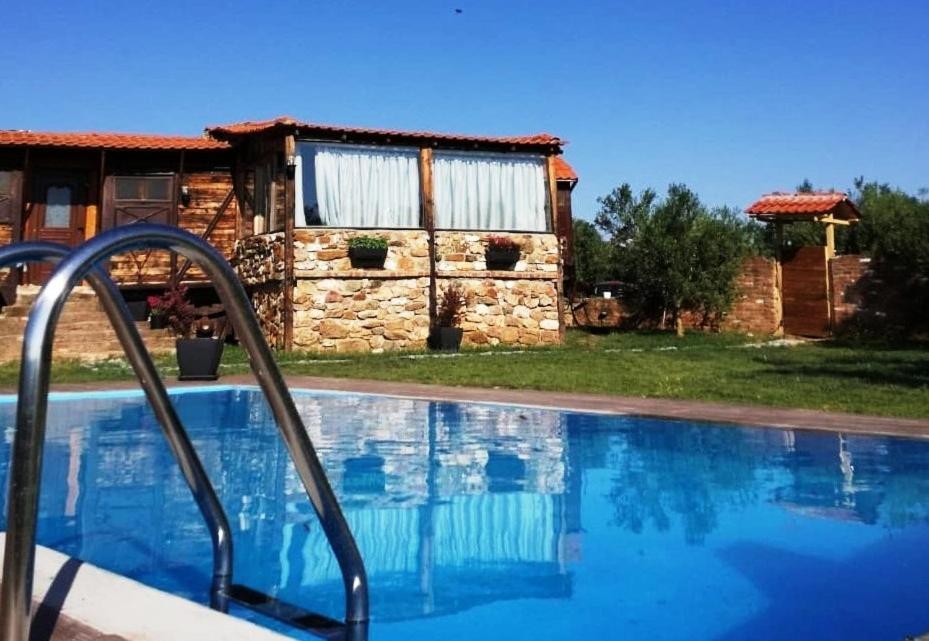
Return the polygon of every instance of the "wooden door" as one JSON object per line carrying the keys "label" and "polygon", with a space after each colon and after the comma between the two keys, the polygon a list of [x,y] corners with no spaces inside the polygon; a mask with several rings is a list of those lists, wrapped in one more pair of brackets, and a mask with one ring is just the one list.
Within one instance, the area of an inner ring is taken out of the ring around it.
{"label": "wooden door", "polygon": [[[36,173],[33,182],[32,201],[25,229],[27,239],[59,243],[71,246],[76,246],[84,241],[85,233],[88,177],[75,173]],[[43,284],[51,272],[51,267],[39,264],[33,264],[28,267],[27,282],[31,284]]]}
{"label": "wooden door", "polygon": [[785,250],[783,261],[782,283],[784,332],[789,335],[812,337],[825,337],[831,334],[826,249],[822,246],[811,246]]}

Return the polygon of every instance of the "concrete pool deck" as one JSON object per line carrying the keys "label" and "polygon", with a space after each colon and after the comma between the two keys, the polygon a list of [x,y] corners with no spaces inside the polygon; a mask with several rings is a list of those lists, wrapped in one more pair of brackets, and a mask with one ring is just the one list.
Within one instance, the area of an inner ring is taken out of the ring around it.
{"label": "concrete pool deck", "polygon": [[[477,402],[659,418],[787,429],[818,430],[851,434],[866,434],[929,439],[929,419],[916,419],[873,416],[802,409],[717,403],[698,401],[542,391],[467,387],[358,379],[299,376],[285,376],[290,389],[320,390],[374,394],[428,400]],[[66,384],[53,386],[54,391],[90,391],[139,389],[135,380],[106,383]],[[257,381],[250,375],[229,375],[214,383],[165,381],[170,388],[181,387],[219,385],[255,385]],[[15,393],[15,389],[0,387],[0,393]]]}
{"label": "concrete pool deck", "polygon": [[[30,639],[37,641],[285,641],[289,638],[239,618],[225,615],[204,606],[77,560],[43,546],[36,546],[34,578],[34,617]],[[0,555],[5,545],[5,533],[0,533]]]}

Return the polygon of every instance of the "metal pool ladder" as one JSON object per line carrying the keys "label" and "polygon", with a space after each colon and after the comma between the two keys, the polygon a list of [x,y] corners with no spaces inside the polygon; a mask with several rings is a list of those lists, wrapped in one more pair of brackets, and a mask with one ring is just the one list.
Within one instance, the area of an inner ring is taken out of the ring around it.
{"label": "metal pool ladder", "polygon": [[[5,641],[28,641],[31,623],[35,542],[54,332],[69,293],[86,277],[94,288],[153,410],[209,529],[213,547],[213,578],[210,597],[211,607],[226,612],[231,601],[331,640],[364,641],[367,637],[368,609],[368,586],[364,562],[309,437],[263,335],[251,304],[232,267],[214,248],[202,240],[177,228],[152,223],[108,230],[75,249],[49,243],[22,243],[0,248],[0,268],[31,261],[58,262],[58,266],[36,299],[25,327],[10,471],[6,543],[0,589],[0,637]],[[233,553],[230,525],[223,509],[115,284],[97,265],[117,254],[140,249],[169,249],[199,264],[211,279],[249,359],[254,374],[267,399],[289,453],[339,565],[345,590],[345,617],[342,621],[290,604],[232,581]]]}

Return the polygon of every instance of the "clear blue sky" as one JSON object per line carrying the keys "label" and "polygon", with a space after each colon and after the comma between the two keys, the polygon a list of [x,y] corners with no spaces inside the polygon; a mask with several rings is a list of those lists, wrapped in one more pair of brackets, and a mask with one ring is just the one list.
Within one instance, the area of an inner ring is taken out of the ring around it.
{"label": "clear blue sky", "polygon": [[759,1],[750,0],[504,1],[453,0],[354,2],[332,0],[161,2],[31,0],[7,3],[0,21],[0,127],[45,130],[99,130],[198,134],[205,125],[284,114],[329,123],[498,134],[549,131],[570,140],[565,154],[582,178],[575,194],[575,215],[590,218],[596,212],[596,198],[625,180],[638,189],[685,181],[709,203],[745,207],[760,192],[792,188],[806,176],[818,187],[847,188],[856,174],[892,182],[911,191],[929,185],[929,3],[923,0]]}

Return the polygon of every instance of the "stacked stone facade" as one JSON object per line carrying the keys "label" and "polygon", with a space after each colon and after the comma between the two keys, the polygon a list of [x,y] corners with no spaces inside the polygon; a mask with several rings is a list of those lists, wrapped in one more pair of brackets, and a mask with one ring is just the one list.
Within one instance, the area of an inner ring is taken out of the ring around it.
{"label": "stacked stone facade", "polygon": [[236,243],[233,259],[233,263],[239,276],[249,293],[266,338],[272,347],[279,348],[284,347],[284,233],[280,232],[249,237]]}
{"label": "stacked stone facade", "polygon": [[[346,352],[425,348],[431,325],[430,298],[431,263],[429,234],[424,230],[304,229],[294,231],[293,344],[295,349]],[[560,254],[557,238],[550,234],[497,234],[511,236],[521,247],[521,257],[511,270],[488,270],[483,255],[490,233],[436,232],[435,277],[438,302],[451,281],[461,284],[468,303],[461,325],[466,345],[504,344],[531,345],[560,343],[562,333],[558,315],[559,305]],[[284,327],[284,235],[279,233],[251,237],[238,242],[235,265],[251,294],[266,334],[280,347]],[[388,239],[388,254],[382,269],[354,268],[347,249],[350,238],[362,235],[377,235]]]}

